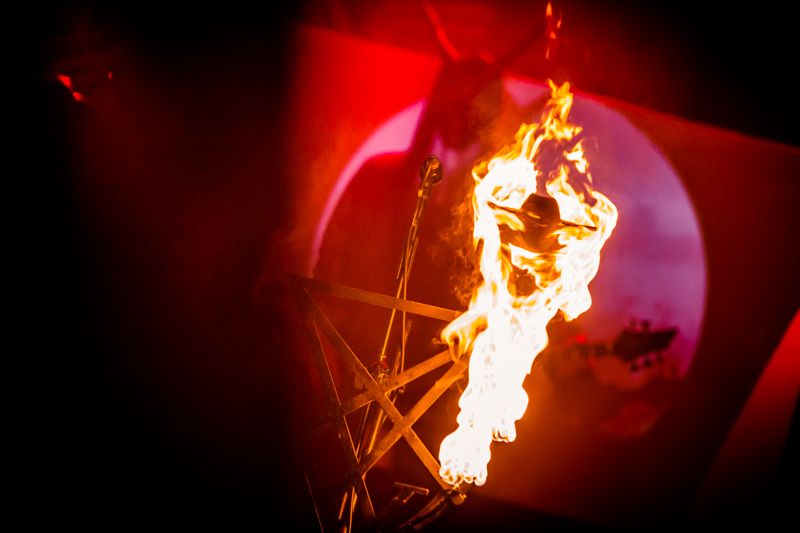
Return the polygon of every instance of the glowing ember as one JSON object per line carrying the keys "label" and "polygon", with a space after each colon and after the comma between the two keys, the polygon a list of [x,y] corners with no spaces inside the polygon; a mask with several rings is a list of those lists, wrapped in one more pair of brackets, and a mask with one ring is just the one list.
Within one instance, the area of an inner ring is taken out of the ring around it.
{"label": "glowing ember", "polygon": [[521,385],[535,358],[547,345],[546,325],[560,309],[569,321],[587,310],[592,305],[588,285],[598,270],[600,250],[616,224],[618,210],[604,195],[593,191],[580,141],[574,138],[582,129],[566,122],[573,101],[568,84],[558,87],[550,81],[552,95],[539,124],[523,125],[517,133],[515,143],[502,149],[488,162],[482,162],[473,169],[475,184],[472,202],[474,219],[473,243],[480,254],[480,268],[484,282],[474,291],[468,310],[445,328],[442,335],[457,358],[470,351],[469,383],[460,400],[459,428],[442,442],[439,455],[441,477],[449,483],[473,482],[481,486],[486,480],[491,440],[512,441],[516,438],[515,423],[525,412],[529,400]]}
{"label": "glowing ember", "polygon": [[71,80],[69,76],[61,75],[57,75],[57,77],[67,88],[72,94],[74,98],[78,101],[82,101],[84,98],[82,94],[75,91],[73,91],[72,84]]}
{"label": "glowing ember", "polygon": [[548,43],[544,58],[549,59],[551,45],[553,45],[557,37],[556,30],[560,28],[562,20],[560,14],[558,20],[554,18],[551,4],[548,2],[546,9],[546,19],[548,27]]}

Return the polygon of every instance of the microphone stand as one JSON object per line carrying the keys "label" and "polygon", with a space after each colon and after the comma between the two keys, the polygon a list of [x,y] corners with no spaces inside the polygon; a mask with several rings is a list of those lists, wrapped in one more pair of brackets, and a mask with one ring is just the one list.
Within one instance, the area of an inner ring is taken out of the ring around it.
{"label": "microphone stand", "polygon": [[[426,204],[431,197],[432,187],[440,182],[442,178],[442,166],[436,155],[431,155],[424,160],[420,172],[421,184],[417,194],[418,198],[415,211],[407,236],[396,276],[399,281],[395,297],[406,299],[408,279],[415,256],[419,239],[418,235],[419,227]],[[386,361],[386,351],[395,316],[396,310],[392,309],[383,345],[379,357],[379,363]],[[403,369],[405,350],[406,326],[405,317],[407,312],[403,311],[403,335],[401,343],[401,354],[399,367],[401,373]]]}
{"label": "microphone stand", "polygon": [[[441,163],[435,155],[429,155],[423,162],[419,172],[421,183],[417,193],[418,197],[414,214],[408,231],[397,272],[398,285],[395,296],[406,300],[408,280],[419,240],[418,233],[421,220],[426,205],[431,196],[432,188],[442,180],[443,172]],[[402,332],[400,346],[389,366],[386,353],[397,310],[392,308],[383,344],[378,359],[374,376],[379,383],[388,377],[392,377],[404,370],[405,347],[409,331],[406,322],[406,311],[402,311]],[[361,416],[356,444],[356,456],[360,462],[373,448],[380,428],[385,420],[385,414],[381,408],[371,413],[371,403],[364,408]],[[350,497],[349,521],[352,525],[352,514],[356,501],[355,489],[353,489],[344,495],[339,510],[338,517],[342,521],[348,493]],[[402,387],[390,393],[389,400],[394,403],[398,393],[402,393]],[[369,427],[369,433],[365,441],[364,438]]]}

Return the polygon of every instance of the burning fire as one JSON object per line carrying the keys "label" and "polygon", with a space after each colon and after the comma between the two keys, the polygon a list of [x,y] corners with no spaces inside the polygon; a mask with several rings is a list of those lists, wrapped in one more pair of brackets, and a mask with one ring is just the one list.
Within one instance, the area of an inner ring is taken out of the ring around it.
{"label": "burning fire", "polygon": [[551,95],[540,124],[522,125],[516,135],[515,143],[500,150],[490,161],[478,164],[473,170],[475,185],[472,201],[474,221],[473,242],[480,255],[481,284],[473,293],[468,310],[447,326],[441,334],[456,358],[470,352],[469,383],[460,400],[459,428],[443,440],[439,453],[441,478],[453,485],[461,482],[485,484],[492,440],[511,442],[516,438],[515,422],[523,416],[529,401],[522,385],[536,355],[544,349],[548,341],[545,327],[560,309],[569,321],[589,309],[591,302],[588,285],[598,271],[600,250],[616,224],[617,209],[604,195],[594,191],[578,135],[582,128],[567,123],[572,100],[568,82],[559,87],[550,81]]}

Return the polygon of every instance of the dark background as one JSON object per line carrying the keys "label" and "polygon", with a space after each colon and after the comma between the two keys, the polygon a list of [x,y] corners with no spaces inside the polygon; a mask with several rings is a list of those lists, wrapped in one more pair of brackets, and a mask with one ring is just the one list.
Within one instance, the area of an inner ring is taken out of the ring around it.
{"label": "dark background", "polygon": [[[26,211],[37,238],[22,244],[38,268],[22,273],[33,289],[22,308],[42,326],[31,336],[25,384],[33,409],[22,418],[29,486],[55,519],[91,524],[150,522],[163,515],[176,524],[280,523],[286,518],[274,504],[284,502],[285,401],[298,391],[286,371],[294,316],[281,284],[288,267],[270,242],[284,231],[293,205],[286,169],[287,80],[291,67],[288,33],[291,22],[319,25],[430,54],[439,54],[438,44],[422,12],[396,2],[310,2],[290,11],[274,8],[246,9],[232,4],[178,9],[144,3],[107,8],[87,3],[69,3],[25,14],[26,48],[34,57],[25,69],[32,111],[23,143],[33,147]],[[532,78],[560,77],[589,92],[797,147],[797,99],[789,78],[796,52],[788,15],[754,6],[717,12],[689,3],[657,8],[616,1],[593,7],[584,2],[563,2],[563,39],[551,65],[520,57],[513,69]],[[434,3],[455,46],[464,52],[500,55],[518,43],[527,19],[514,14],[544,11],[544,3],[485,1]],[[476,33],[475,14],[503,12],[492,20],[520,26]],[[77,102],[54,75],[68,74],[85,101]],[[784,307],[796,306],[796,284],[789,289]],[[787,319],[771,328],[782,332]]]}

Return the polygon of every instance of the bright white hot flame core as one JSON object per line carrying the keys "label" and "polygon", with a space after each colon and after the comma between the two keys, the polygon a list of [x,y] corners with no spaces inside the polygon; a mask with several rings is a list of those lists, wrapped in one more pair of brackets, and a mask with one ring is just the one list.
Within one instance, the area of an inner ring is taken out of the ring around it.
{"label": "bright white hot flame core", "polygon": [[[588,285],[598,270],[600,250],[616,224],[618,210],[605,196],[592,190],[588,167],[580,142],[573,139],[582,129],[567,122],[572,99],[568,84],[558,87],[550,81],[552,95],[539,124],[521,125],[514,144],[505,147],[488,162],[482,162],[473,169],[475,184],[473,199],[474,226],[473,241],[476,248],[482,243],[479,266],[484,282],[474,291],[468,310],[447,326],[441,335],[459,357],[470,351],[469,383],[460,400],[459,428],[442,442],[439,457],[441,463],[440,474],[447,483],[473,482],[481,486],[486,480],[492,440],[512,442],[516,436],[515,423],[526,411],[528,400],[522,386],[536,356],[547,344],[546,326],[560,308],[570,321],[592,305]],[[553,199],[558,204],[558,214],[552,209]],[[537,181],[545,187],[537,192]],[[534,160],[543,167],[535,169]]]}

